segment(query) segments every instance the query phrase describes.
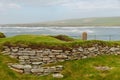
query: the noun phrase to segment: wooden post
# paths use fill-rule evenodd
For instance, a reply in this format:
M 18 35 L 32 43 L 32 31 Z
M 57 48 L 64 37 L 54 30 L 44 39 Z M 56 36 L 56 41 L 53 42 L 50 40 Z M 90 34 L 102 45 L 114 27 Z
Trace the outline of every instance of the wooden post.
M 87 32 L 83 32 L 82 35 L 82 40 L 87 40 Z

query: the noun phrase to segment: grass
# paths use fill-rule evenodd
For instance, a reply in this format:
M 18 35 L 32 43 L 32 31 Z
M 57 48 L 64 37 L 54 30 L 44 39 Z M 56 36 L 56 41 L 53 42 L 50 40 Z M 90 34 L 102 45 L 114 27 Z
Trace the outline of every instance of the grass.
M 94 45 L 92 44 L 98 44 L 102 46 L 113 46 L 120 45 L 120 41 L 116 41 L 115 43 L 115 41 L 111 42 L 107 41 L 91 40 L 83 41 L 79 39 L 74 39 L 67 36 L 61 36 L 63 37 L 59 36 L 59 37 L 54 36 L 56 37 L 51 36 L 35 35 L 18 35 L 16 36 L 4 38 L 0 38 L 0 46 L 2 49 L 2 46 L 14 46 L 25 47 L 40 48 L 47 48 L 54 49 L 52 48 L 56 49 L 71 50 L 69 49 L 75 48 L 80 46 L 85 47 L 89 47 Z M 70 40 L 71 41 L 66 41 L 66 40 Z
M 67 26 L 71 27 L 70 26 L 74 27 L 72 26 L 120 26 L 120 16 L 116 17 L 97 17 L 89 18 L 75 19 L 62 20 L 58 21 L 54 21 L 41 23 L 36 23 L 22 24 L 14 24 L 2 25 L 5 26 L 12 26 L 10 27 L 15 26 L 21 26 L 21 27 L 25 26 L 26 28 L 26 26 L 30 27 L 34 27 L 37 26 L 35 27 L 39 26 L 37 27 L 43 26 L 41 27 L 46 26 L 44 27 L 49 26 L 59 26 L 63 27 Z
M 12 59 L 7 56 L 1 55 L 0 53 L 0 80 L 119 80 L 120 78 L 119 73 L 120 75 L 120 55 L 117 56 L 113 55 L 104 55 L 91 58 L 79 60 L 67 61 L 61 63 L 53 64 L 51 65 L 62 65 L 64 66 L 64 70 L 61 72 L 64 76 L 64 78 L 60 79 L 53 78 L 51 74 L 47 76 L 38 76 L 27 74 L 23 74 L 17 73 L 13 71 L 8 68 L 7 63 L 10 62 L 14 63 L 18 61 L 14 60 L 16 59 Z M 108 66 L 112 68 L 111 70 L 101 71 L 94 68 L 96 66 Z
M 9 58 L 10 57 L 0 54 L 0 80 L 119 80 L 120 78 L 119 73 L 120 75 L 120 55 L 117 56 L 113 55 L 104 55 L 91 58 L 79 60 L 67 61 L 61 63 L 45 65 L 47 66 L 58 65 L 62 65 L 64 66 L 64 70 L 61 72 L 64 76 L 64 78 L 60 79 L 53 78 L 51 74 L 47 76 L 39 76 L 24 74 L 20 74 L 13 71 L 9 69 L 10 68 L 6 65 L 9 63 L 14 63 L 18 62 L 17 60 Z M 87 47 L 91 46 L 96 43 L 103 46 L 113 46 L 120 45 L 120 42 L 118 41 L 114 42 L 100 41 L 97 40 L 87 41 L 78 40 L 68 41 L 61 40 L 57 38 L 49 36 L 37 35 L 20 35 L 16 36 L 7 38 L 1 38 L 0 41 L 0 47 L 4 46 L 2 45 L 15 46 L 20 46 L 29 47 L 27 46 L 36 47 L 41 47 L 46 48 L 44 47 L 51 48 L 58 48 L 67 49 L 67 48 L 71 49 L 71 48 L 80 46 Z M 95 66 L 108 66 L 112 68 L 111 70 L 107 70 L 103 71 L 97 70 L 96 71 Z

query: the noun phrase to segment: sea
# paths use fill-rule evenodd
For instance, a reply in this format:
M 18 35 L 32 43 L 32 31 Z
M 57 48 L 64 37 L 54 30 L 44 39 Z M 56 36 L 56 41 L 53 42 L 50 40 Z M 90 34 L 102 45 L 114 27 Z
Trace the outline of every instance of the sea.
M 74 27 L 60 27 L 58 26 L 54 27 L 56 26 L 52 27 L 18 27 L 20 26 L 11 27 L 7 26 L 9 27 L 4 27 L 0 26 L 0 32 L 3 32 L 7 37 L 11 37 L 13 36 L 26 34 L 41 35 L 66 35 L 70 36 L 74 38 L 81 39 L 81 36 L 83 32 L 87 32 L 88 36 L 88 40 L 105 40 L 109 41 L 107 40 L 111 41 L 109 40 L 115 41 L 119 41 L 120 39 L 120 26 L 111 26 L 113 27 L 109 26 L 111 27 L 107 26 L 109 27 L 99 26 L 90 26 L 76 27 L 72 26 Z

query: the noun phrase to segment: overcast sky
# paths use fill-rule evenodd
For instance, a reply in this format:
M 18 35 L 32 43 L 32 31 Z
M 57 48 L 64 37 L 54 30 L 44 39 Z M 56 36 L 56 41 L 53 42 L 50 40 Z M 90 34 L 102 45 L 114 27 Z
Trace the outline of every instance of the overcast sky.
M 99 17 L 116 16 L 120 16 L 120 0 L 0 0 L 0 24 L 15 23 L 29 23 L 40 22 L 58 20 L 66 19 L 77 18 L 95 17 Z

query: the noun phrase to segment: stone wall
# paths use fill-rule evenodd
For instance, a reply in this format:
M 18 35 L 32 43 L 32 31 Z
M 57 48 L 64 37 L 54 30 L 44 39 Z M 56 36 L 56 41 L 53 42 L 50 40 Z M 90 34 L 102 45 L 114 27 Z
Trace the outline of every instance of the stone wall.
M 82 59 L 95 56 L 105 54 L 112 54 L 119 55 L 120 53 L 120 46 L 115 47 L 101 46 L 100 46 L 96 44 L 91 47 L 85 48 L 82 47 L 76 48 L 75 48 L 69 51 L 68 50 L 64 51 L 62 50 L 46 49 L 35 49 L 27 48 L 13 47 L 9 47 L 5 46 L 3 51 L 2 53 L 6 55 L 8 55 L 13 58 L 15 58 L 19 60 L 19 64 L 9 64 L 9 67 L 14 70 L 19 72 L 29 74 L 31 73 L 41 75 L 46 75 L 52 73 L 59 73 L 63 70 L 63 66 L 61 65 L 49 67 L 44 67 L 44 64 L 54 63 L 58 62 L 62 62 L 68 60 L 75 60 Z

